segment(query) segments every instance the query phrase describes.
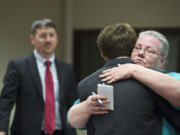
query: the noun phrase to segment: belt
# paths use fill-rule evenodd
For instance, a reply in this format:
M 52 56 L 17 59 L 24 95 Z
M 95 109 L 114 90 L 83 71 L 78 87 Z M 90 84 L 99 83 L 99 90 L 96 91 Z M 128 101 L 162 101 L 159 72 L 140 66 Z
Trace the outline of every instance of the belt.
M 62 130 L 55 130 L 53 134 L 54 135 L 64 135 L 64 131 Z M 41 131 L 41 135 L 50 135 L 45 131 Z

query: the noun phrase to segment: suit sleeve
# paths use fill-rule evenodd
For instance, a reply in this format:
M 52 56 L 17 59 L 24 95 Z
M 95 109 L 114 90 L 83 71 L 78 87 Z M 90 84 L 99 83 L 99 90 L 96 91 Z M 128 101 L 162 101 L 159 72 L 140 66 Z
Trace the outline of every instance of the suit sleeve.
M 159 107 L 162 114 L 173 127 L 179 134 L 180 132 L 180 110 L 175 108 L 175 107 L 172 106 L 169 102 L 162 98 L 158 95 L 155 95 L 156 100 L 158 107 Z
M 9 118 L 11 110 L 16 100 L 16 97 L 19 85 L 19 74 L 14 61 L 10 61 L 8 65 L 8 67 L 6 73 L 4 77 L 3 84 L 3 88 L 0 97 L 0 131 L 8 131 L 9 122 Z

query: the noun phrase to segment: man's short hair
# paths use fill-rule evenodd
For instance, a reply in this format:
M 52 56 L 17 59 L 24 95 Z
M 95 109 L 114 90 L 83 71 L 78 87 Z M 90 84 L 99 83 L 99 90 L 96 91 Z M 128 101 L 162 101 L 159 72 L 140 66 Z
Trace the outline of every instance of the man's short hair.
M 119 57 L 124 56 L 130 57 L 133 49 L 135 45 L 137 38 L 136 32 L 134 30 L 129 24 L 125 23 L 116 23 L 118 24 L 113 24 L 106 27 L 101 31 L 97 38 L 97 41 L 98 47 L 100 51 L 103 55 L 109 57 L 107 58 L 111 59 Z
M 153 36 L 158 39 L 161 43 L 162 44 L 160 50 L 160 55 L 166 57 L 168 56 L 169 48 L 169 43 L 166 37 L 162 34 L 156 31 L 151 30 L 147 30 L 147 31 L 140 32 L 138 37 L 140 37 L 144 35 L 149 35 Z
M 42 18 L 44 19 L 36 20 L 34 21 L 31 26 L 31 34 L 35 35 L 36 34 L 36 30 L 39 28 L 43 27 L 47 27 L 54 28 L 56 31 L 56 27 L 55 24 L 51 21 L 53 20 L 46 18 Z

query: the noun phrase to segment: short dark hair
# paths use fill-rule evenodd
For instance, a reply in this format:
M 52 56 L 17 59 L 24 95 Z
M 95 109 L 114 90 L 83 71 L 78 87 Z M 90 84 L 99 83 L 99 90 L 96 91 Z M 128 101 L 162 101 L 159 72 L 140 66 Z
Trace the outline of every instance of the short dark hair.
M 130 57 L 133 49 L 135 45 L 137 38 L 136 32 L 134 30 L 129 24 L 125 23 L 116 23 L 118 24 L 113 24 L 106 27 L 101 31 L 97 38 L 97 42 L 99 50 L 100 50 L 103 55 L 108 57 L 110 59 L 116 58 L 122 56 L 126 56 Z
M 56 27 L 52 20 L 47 18 L 43 18 L 43 19 L 36 20 L 32 23 L 31 28 L 31 34 L 35 35 L 36 34 L 36 30 L 39 28 L 44 27 L 42 26 L 54 28 L 56 31 Z

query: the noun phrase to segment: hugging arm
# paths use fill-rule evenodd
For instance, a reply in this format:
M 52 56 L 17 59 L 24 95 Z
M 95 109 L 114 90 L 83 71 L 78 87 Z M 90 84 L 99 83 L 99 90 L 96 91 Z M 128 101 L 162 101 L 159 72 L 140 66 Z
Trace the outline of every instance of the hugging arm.
M 137 80 L 144 84 L 150 88 L 159 95 L 166 99 L 167 100 L 174 106 L 180 106 L 180 81 L 163 73 L 152 70 L 139 65 L 133 64 L 121 64 L 123 65 L 118 65 L 118 67 L 117 67 L 103 71 L 103 72 L 104 73 L 99 76 L 103 79 L 101 80 L 108 83 L 112 83 L 119 80 L 123 79 L 127 79 L 132 77 Z
M 108 101 L 107 98 L 103 96 L 99 95 L 92 95 L 90 96 L 84 101 L 78 104 L 73 105 L 70 109 L 67 117 L 68 119 L 69 124 L 73 127 L 76 128 L 85 128 L 88 121 L 91 116 L 91 115 L 104 114 L 108 113 L 109 108 L 105 107 L 106 106 L 101 105 L 96 101 L 99 99 L 103 100 L 102 101 L 102 104 L 106 104 L 109 103 L 109 99 Z

